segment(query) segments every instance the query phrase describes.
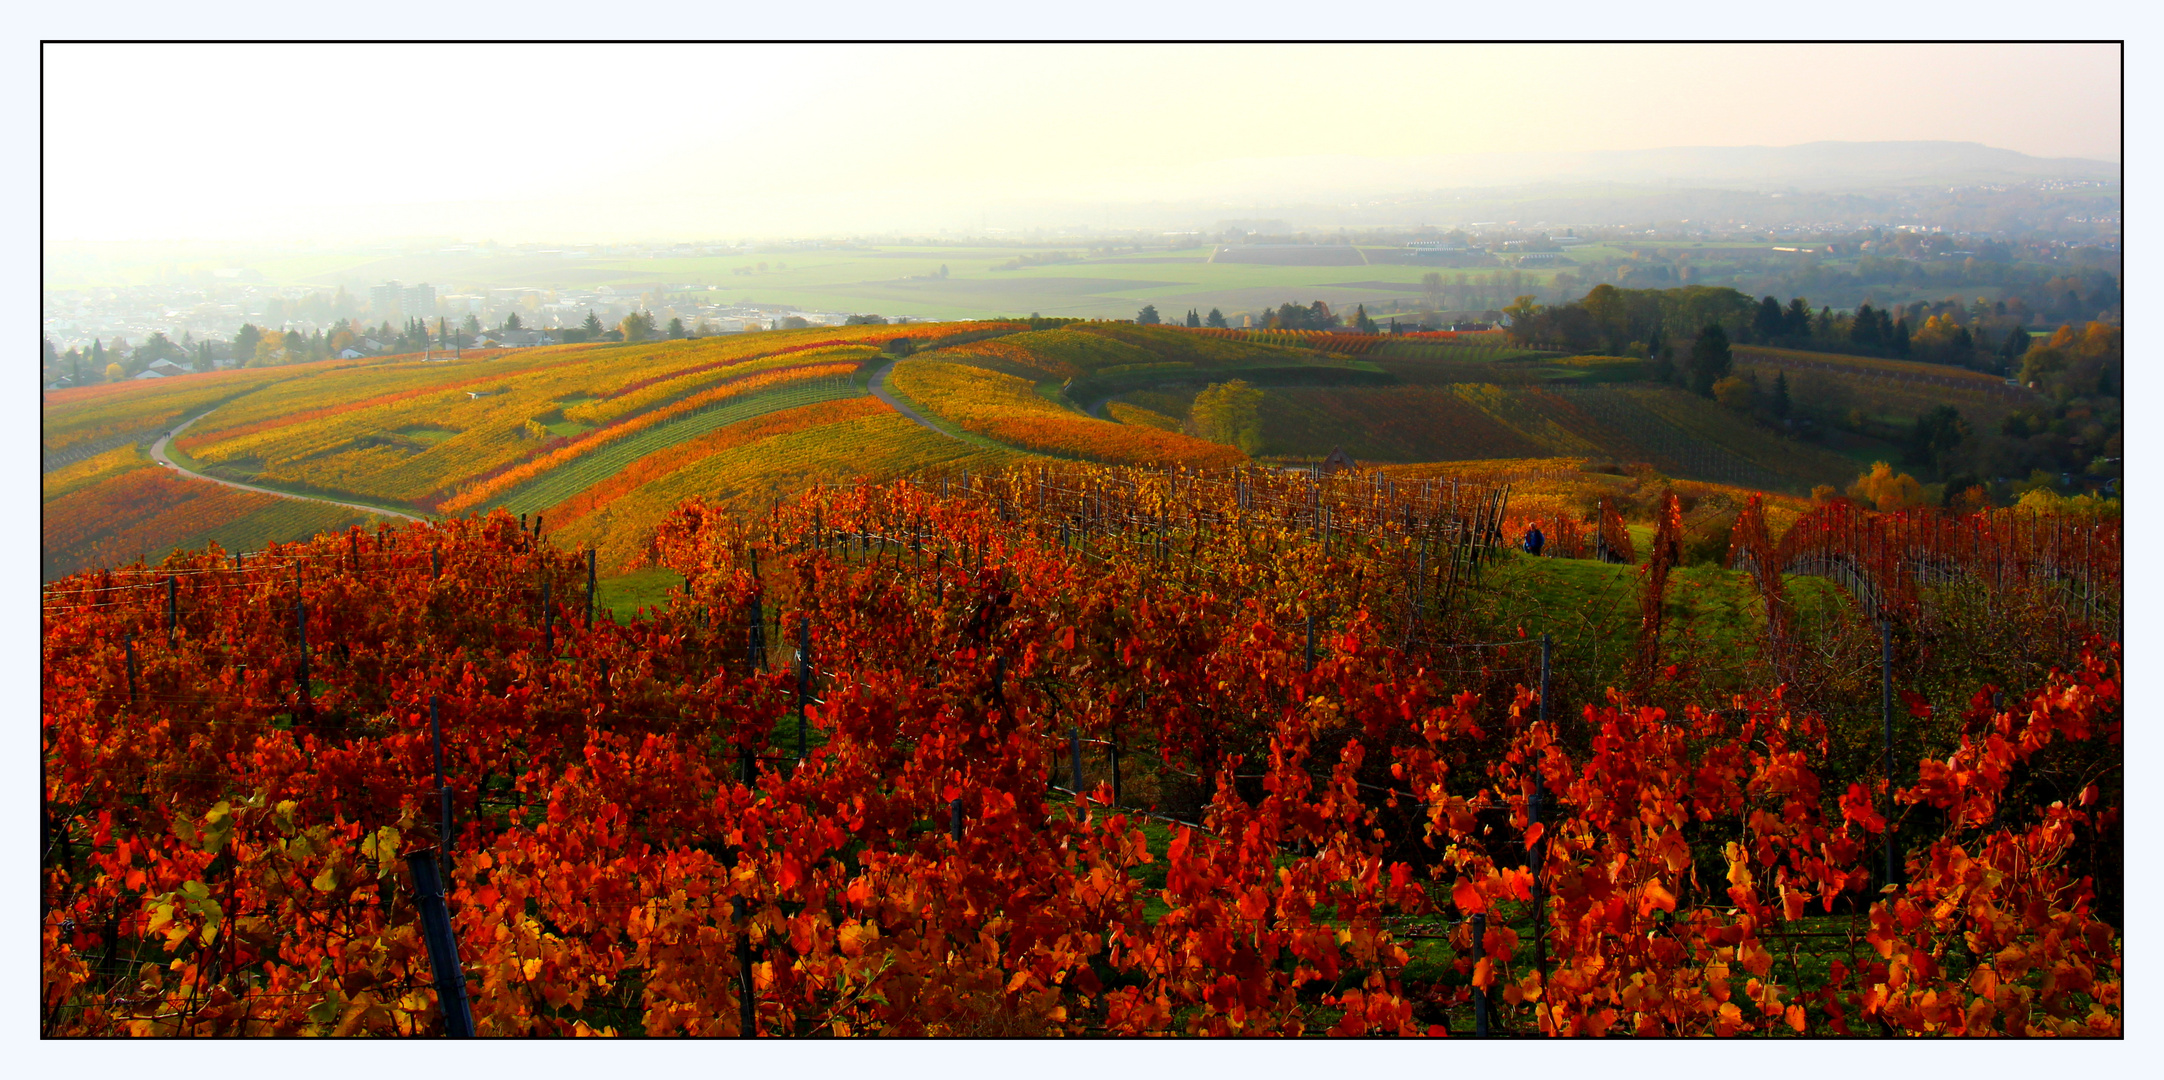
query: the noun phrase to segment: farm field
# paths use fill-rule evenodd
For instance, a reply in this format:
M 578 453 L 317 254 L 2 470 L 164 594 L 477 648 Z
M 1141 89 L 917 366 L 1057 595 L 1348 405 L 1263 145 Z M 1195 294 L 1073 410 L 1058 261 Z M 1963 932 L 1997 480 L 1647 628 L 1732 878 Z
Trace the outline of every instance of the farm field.
M 320 537 L 237 567 L 215 555 L 180 555 L 159 571 L 69 577 L 42 597 L 41 1027 L 55 1036 L 445 1035 L 462 999 L 478 1036 L 1185 1036 L 2118 1037 L 2124 1032 L 2123 668 L 2110 611 L 2071 590 L 2116 582 L 2116 520 L 1992 514 L 1931 518 L 1812 506 L 1774 538 L 1749 495 L 1546 460 L 1316 478 L 1255 469 L 1195 472 L 946 458 L 916 479 L 673 504 L 654 529 L 648 566 L 589 597 L 580 543 L 529 532 L 507 513 Z M 1638 566 L 1518 554 L 1489 540 L 1544 476 L 1560 494 L 1573 476 L 1655 520 Z M 756 464 L 845 465 L 818 427 L 854 429 L 853 453 L 910 441 L 953 456 L 971 450 L 857 398 L 804 406 L 834 421 L 788 431 L 778 412 L 741 422 L 769 432 L 661 480 L 724 486 Z M 421 902 L 453 928 L 465 997 L 432 980 Z M 1756 559 L 1748 574 L 1705 556 L 1694 524 L 1715 498 L 1744 498 L 1716 545 Z M 1854 569 L 1856 591 L 1810 571 L 1830 560 Z M 1874 707 L 1882 676 L 1901 707 Z M 449 810 L 430 766 L 440 746 Z
M 1084 248 L 1053 246 L 890 245 L 863 248 L 748 252 L 729 256 L 636 259 L 529 254 L 482 257 L 435 252 L 405 256 L 268 260 L 256 267 L 270 283 L 330 288 L 353 278 L 462 282 L 481 287 L 609 285 L 630 292 L 697 282 L 727 300 L 947 320 L 1024 313 L 1089 318 L 1131 318 L 1144 302 L 1177 309 L 1218 307 L 1231 314 L 1323 299 L 1335 308 L 1363 303 L 1380 318 L 1393 301 L 1416 305 L 1420 276 L 1435 267 L 1394 262 L 1392 249 L 1362 248 L 1364 258 L 1330 265 L 1277 265 L 1212 258 L 1212 246 L 1091 255 Z M 1063 250 L 1073 258 L 1007 270 L 1021 256 Z M 1525 276 L 1545 281 L 1555 270 L 1528 270 Z M 1507 269 L 1471 269 L 1467 274 L 1508 273 Z

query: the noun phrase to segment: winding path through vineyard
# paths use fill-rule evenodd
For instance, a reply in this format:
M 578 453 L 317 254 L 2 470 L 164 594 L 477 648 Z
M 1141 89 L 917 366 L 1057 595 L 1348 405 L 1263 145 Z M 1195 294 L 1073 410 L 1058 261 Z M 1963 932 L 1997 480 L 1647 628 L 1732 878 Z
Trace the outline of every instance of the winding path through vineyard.
M 236 489 L 303 501 L 314 501 L 364 512 L 418 522 L 426 519 L 410 514 L 375 506 L 314 497 L 221 479 L 190 470 L 174 462 L 166 453 L 167 444 L 181 432 L 217 408 L 213 407 L 191 417 L 162 434 L 150 447 L 149 453 L 154 460 L 182 476 Z
M 871 375 L 867 382 L 868 389 L 873 396 L 894 410 L 929 430 L 951 439 L 957 439 L 953 434 L 933 424 L 914 408 L 897 399 L 887 388 L 887 379 L 899 360 L 890 360 Z

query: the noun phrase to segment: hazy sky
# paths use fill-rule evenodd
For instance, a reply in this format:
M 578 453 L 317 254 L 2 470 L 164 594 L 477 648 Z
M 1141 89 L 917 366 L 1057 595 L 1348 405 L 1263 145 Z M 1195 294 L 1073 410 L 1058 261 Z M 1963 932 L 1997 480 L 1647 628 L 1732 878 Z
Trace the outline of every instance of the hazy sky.
M 1338 177 L 1411 189 L 1480 181 L 1413 156 L 1922 139 L 1972 141 L 2041 156 L 2120 158 L 2120 54 L 2114 46 L 329 46 L 47 46 L 44 58 L 44 217 L 46 239 L 268 239 L 440 234 L 501 240 L 714 237 L 973 226 L 992 205 L 1089 206 L 1176 199 L 1294 197 Z

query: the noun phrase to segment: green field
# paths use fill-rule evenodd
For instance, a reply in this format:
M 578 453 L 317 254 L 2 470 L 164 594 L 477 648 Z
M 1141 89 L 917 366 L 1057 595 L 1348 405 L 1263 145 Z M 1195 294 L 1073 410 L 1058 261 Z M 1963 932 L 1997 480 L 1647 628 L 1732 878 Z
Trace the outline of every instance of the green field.
M 929 319 L 949 319 L 1028 314 L 1104 318 L 1130 318 L 1143 304 L 1154 304 L 1168 317 L 1218 306 L 1229 316 L 1318 299 L 1348 311 L 1362 302 L 1377 319 L 1421 309 L 1420 277 L 1434 267 L 1386 262 L 1333 266 L 1209 262 L 1213 246 L 1092 257 L 1073 246 L 970 247 L 929 245 L 768 252 L 710 257 L 611 259 L 514 254 L 432 253 L 384 257 L 306 256 L 251 263 L 269 285 L 330 289 L 384 280 L 436 282 L 439 293 L 520 286 L 575 291 L 607 285 L 621 292 L 699 284 L 721 303 L 746 302 Z M 1003 270 L 1021 255 L 1065 250 L 1080 258 Z M 48 288 L 84 287 L 92 278 L 48 280 Z M 1445 275 L 1511 273 L 1511 269 L 1444 269 Z M 1521 272 L 1545 286 L 1559 267 Z M 228 265 L 206 262 L 172 267 L 182 273 Z M 1393 249 L 1364 249 L 1382 258 Z

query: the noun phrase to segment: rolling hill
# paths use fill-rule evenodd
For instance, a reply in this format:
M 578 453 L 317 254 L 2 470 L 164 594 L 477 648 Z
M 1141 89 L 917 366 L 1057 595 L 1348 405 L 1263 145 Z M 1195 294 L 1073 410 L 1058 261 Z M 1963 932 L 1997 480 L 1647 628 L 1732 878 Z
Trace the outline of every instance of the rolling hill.
M 44 399 L 43 574 L 53 576 L 213 542 L 235 551 L 398 515 L 445 517 L 499 510 L 539 517 L 563 543 L 593 548 L 611 573 L 638 565 L 652 526 L 685 497 L 764 502 L 815 483 L 1037 460 L 1218 468 L 1250 460 L 1237 448 L 1199 438 L 1187 412 L 1198 390 L 1238 378 L 1262 388 L 1260 461 L 1304 464 L 1341 445 L 1364 465 L 1567 458 L 1648 469 L 1663 476 L 1795 494 L 1854 475 L 1853 462 L 1787 439 L 1699 397 L 1637 381 L 1635 362 L 1514 350 L 1487 338 L 1356 339 L 1046 320 L 825 328 L 625 344 L 561 346 L 455 358 L 389 357 L 241 370 L 55 392 Z M 143 455 L 144 445 L 183 426 L 169 443 L 170 469 Z M 1747 363 L 1814 363 L 1746 355 Z

